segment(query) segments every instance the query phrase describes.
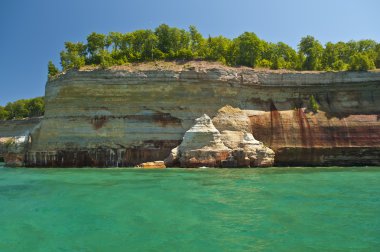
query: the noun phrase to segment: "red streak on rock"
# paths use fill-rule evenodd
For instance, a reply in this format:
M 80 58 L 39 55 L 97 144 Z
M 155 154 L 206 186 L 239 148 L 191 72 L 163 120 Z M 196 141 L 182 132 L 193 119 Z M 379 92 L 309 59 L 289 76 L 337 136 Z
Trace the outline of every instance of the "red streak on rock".
M 265 144 L 276 152 L 275 161 L 275 165 L 358 165 L 362 164 L 371 165 L 380 165 L 380 123 L 377 119 L 377 115 L 350 115 L 344 118 L 331 117 L 327 117 L 323 111 L 316 113 L 305 113 L 303 109 L 280 111 L 276 110 L 274 105 L 271 105 L 271 111 L 263 114 L 250 117 L 251 125 L 254 137 Z

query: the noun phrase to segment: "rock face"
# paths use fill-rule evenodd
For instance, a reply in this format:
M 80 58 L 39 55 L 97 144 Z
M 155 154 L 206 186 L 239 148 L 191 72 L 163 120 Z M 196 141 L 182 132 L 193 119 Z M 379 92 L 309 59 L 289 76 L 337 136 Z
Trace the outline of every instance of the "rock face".
M 261 142 L 256 140 L 253 136 L 250 130 L 250 120 L 246 113 L 238 108 L 234 108 L 230 106 L 225 106 L 219 110 L 217 114 L 213 119 L 214 124 L 221 132 L 221 138 L 223 143 L 232 150 L 231 156 L 229 157 L 228 162 L 224 162 L 224 166 L 233 167 L 264 167 L 273 165 L 275 153 Z
M 179 163 L 181 167 L 201 167 L 199 166 L 217 167 L 221 166 L 223 160 L 226 160 L 229 155 L 231 150 L 225 146 L 221 140 L 221 136 L 218 130 L 214 126 L 209 116 L 205 114 L 201 117 L 196 119 L 195 125 L 188 130 L 184 135 L 182 143 L 172 151 L 170 155 L 166 160 L 167 166 L 172 166 Z
M 272 156 L 268 150 L 264 156 L 257 149 L 249 154 L 247 150 L 257 145 L 256 139 L 275 152 L 275 165 L 380 165 L 380 72 L 307 72 L 257 71 L 246 68 L 231 68 L 214 65 L 190 63 L 169 67 L 154 67 L 147 69 L 133 67 L 85 71 L 71 71 L 46 84 L 46 112 L 39 129 L 32 133 L 25 157 L 27 166 L 77 167 L 84 166 L 106 167 L 111 166 L 132 166 L 145 162 L 166 159 L 176 146 L 180 145 L 185 133 L 194 125 L 194 120 L 205 114 L 210 116 L 224 146 L 232 151 L 227 154 L 233 156 L 238 165 L 243 164 L 269 164 Z M 318 113 L 308 112 L 308 101 L 312 94 L 320 106 Z M 215 164 L 225 158 L 215 156 Z
M 25 158 L 25 154 L 27 150 L 29 138 L 28 139 L 28 134 L 27 132 L 25 136 L 12 137 L 7 139 L 5 143 L 6 147 L 6 150 L 4 156 L 4 161 L 6 162 L 7 166 L 16 167 L 23 166 L 24 164 Z
M 363 113 L 357 114 L 334 115 L 321 110 L 317 114 L 308 113 L 302 108 L 292 110 L 280 111 L 273 107 L 271 111 L 266 112 L 259 116 L 254 116 L 250 117 L 254 130 L 254 134 L 260 136 L 260 140 L 272 148 L 276 153 L 276 165 L 294 166 L 345 165 L 351 166 L 356 165 L 380 165 L 380 125 L 379 114 L 367 114 Z
M 234 131 L 234 133 L 224 131 L 224 139 L 217 128 L 216 130 L 210 117 L 205 114 L 201 117 L 196 119 L 195 125 L 186 132 L 181 143 L 178 147 L 174 148 L 169 156 L 165 161 L 168 166 L 174 166 L 178 164 L 182 167 L 199 167 L 203 166 L 210 167 L 239 167 L 262 166 L 272 166 L 274 159 L 274 152 L 255 139 L 251 133 L 240 131 Z M 229 147 L 226 146 L 223 140 L 226 140 Z
M 25 155 L 28 150 L 28 147 L 31 135 L 41 122 L 42 118 L 32 118 L 30 119 L 20 120 L 0 121 L 0 159 L 4 160 L 8 166 L 23 166 L 25 162 Z

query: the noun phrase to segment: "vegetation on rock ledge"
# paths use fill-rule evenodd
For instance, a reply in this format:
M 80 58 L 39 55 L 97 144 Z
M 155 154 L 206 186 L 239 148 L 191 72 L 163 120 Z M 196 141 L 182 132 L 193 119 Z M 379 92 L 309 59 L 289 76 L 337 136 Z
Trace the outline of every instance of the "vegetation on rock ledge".
M 319 109 L 319 106 L 314 96 L 315 95 L 311 95 L 309 98 L 309 108 L 312 112 L 317 113 Z
M 218 61 L 230 66 L 237 66 L 260 67 L 275 69 L 313 70 L 369 70 L 380 66 L 380 44 L 372 40 L 365 40 L 333 43 L 328 41 L 324 46 L 312 36 L 303 37 L 298 46 L 298 52 L 284 42 L 273 43 L 262 40 L 255 33 L 245 32 L 233 40 L 222 36 L 204 38 L 194 26 L 190 26 L 188 31 L 163 24 L 154 29 L 138 30 L 129 33 L 111 32 L 107 35 L 93 32 L 87 38 L 87 43 L 77 42 L 65 42 L 65 48 L 60 54 L 62 70 L 77 69 L 85 65 L 98 65 L 104 68 L 115 65 L 122 65 L 132 62 L 137 62 L 161 60 L 199 60 Z M 59 71 L 51 61 L 48 65 L 48 78 L 58 75 Z
M 0 107 L 0 120 L 4 120 L 19 119 L 30 117 L 35 117 L 44 115 L 45 106 L 43 97 L 35 97 L 37 98 L 27 99 L 23 99 L 12 102 L 7 103 L 5 107 L 1 106 Z

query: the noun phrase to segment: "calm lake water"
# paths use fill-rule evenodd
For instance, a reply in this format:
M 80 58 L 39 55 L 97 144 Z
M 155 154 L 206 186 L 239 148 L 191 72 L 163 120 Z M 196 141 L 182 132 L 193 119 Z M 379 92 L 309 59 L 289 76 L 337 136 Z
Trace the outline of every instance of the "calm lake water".
M 127 169 L 46 169 L 4 168 L 0 165 L 0 251 L 186 251 L 380 251 L 380 167 L 362 168 L 286 168 L 251 169 L 177 169 L 155 170 Z

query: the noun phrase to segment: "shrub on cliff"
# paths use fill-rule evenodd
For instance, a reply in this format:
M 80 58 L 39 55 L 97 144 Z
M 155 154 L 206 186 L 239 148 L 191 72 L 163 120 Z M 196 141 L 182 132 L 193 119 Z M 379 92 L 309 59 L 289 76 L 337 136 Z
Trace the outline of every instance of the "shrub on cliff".
M 86 64 L 86 57 L 87 53 L 86 51 L 87 45 L 84 44 L 80 42 L 76 43 L 69 42 L 65 42 L 65 50 L 60 52 L 61 64 L 64 71 L 71 69 L 78 69 Z
M 376 68 L 374 63 L 367 54 L 363 53 L 357 53 L 350 57 L 350 61 L 349 68 L 350 70 L 361 71 L 365 71 Z
M 58 68 L 54 65 L 52 61 L 49 61 L 48 64 L 48 78 L 50 79 L 58 74 L 59 74 L 59 72 Z
M 315 95 L 311 95 L 309 98 L 309 110 L 315 113 L 317 113 L 319 109 L 319 106 L 314 96 Z

